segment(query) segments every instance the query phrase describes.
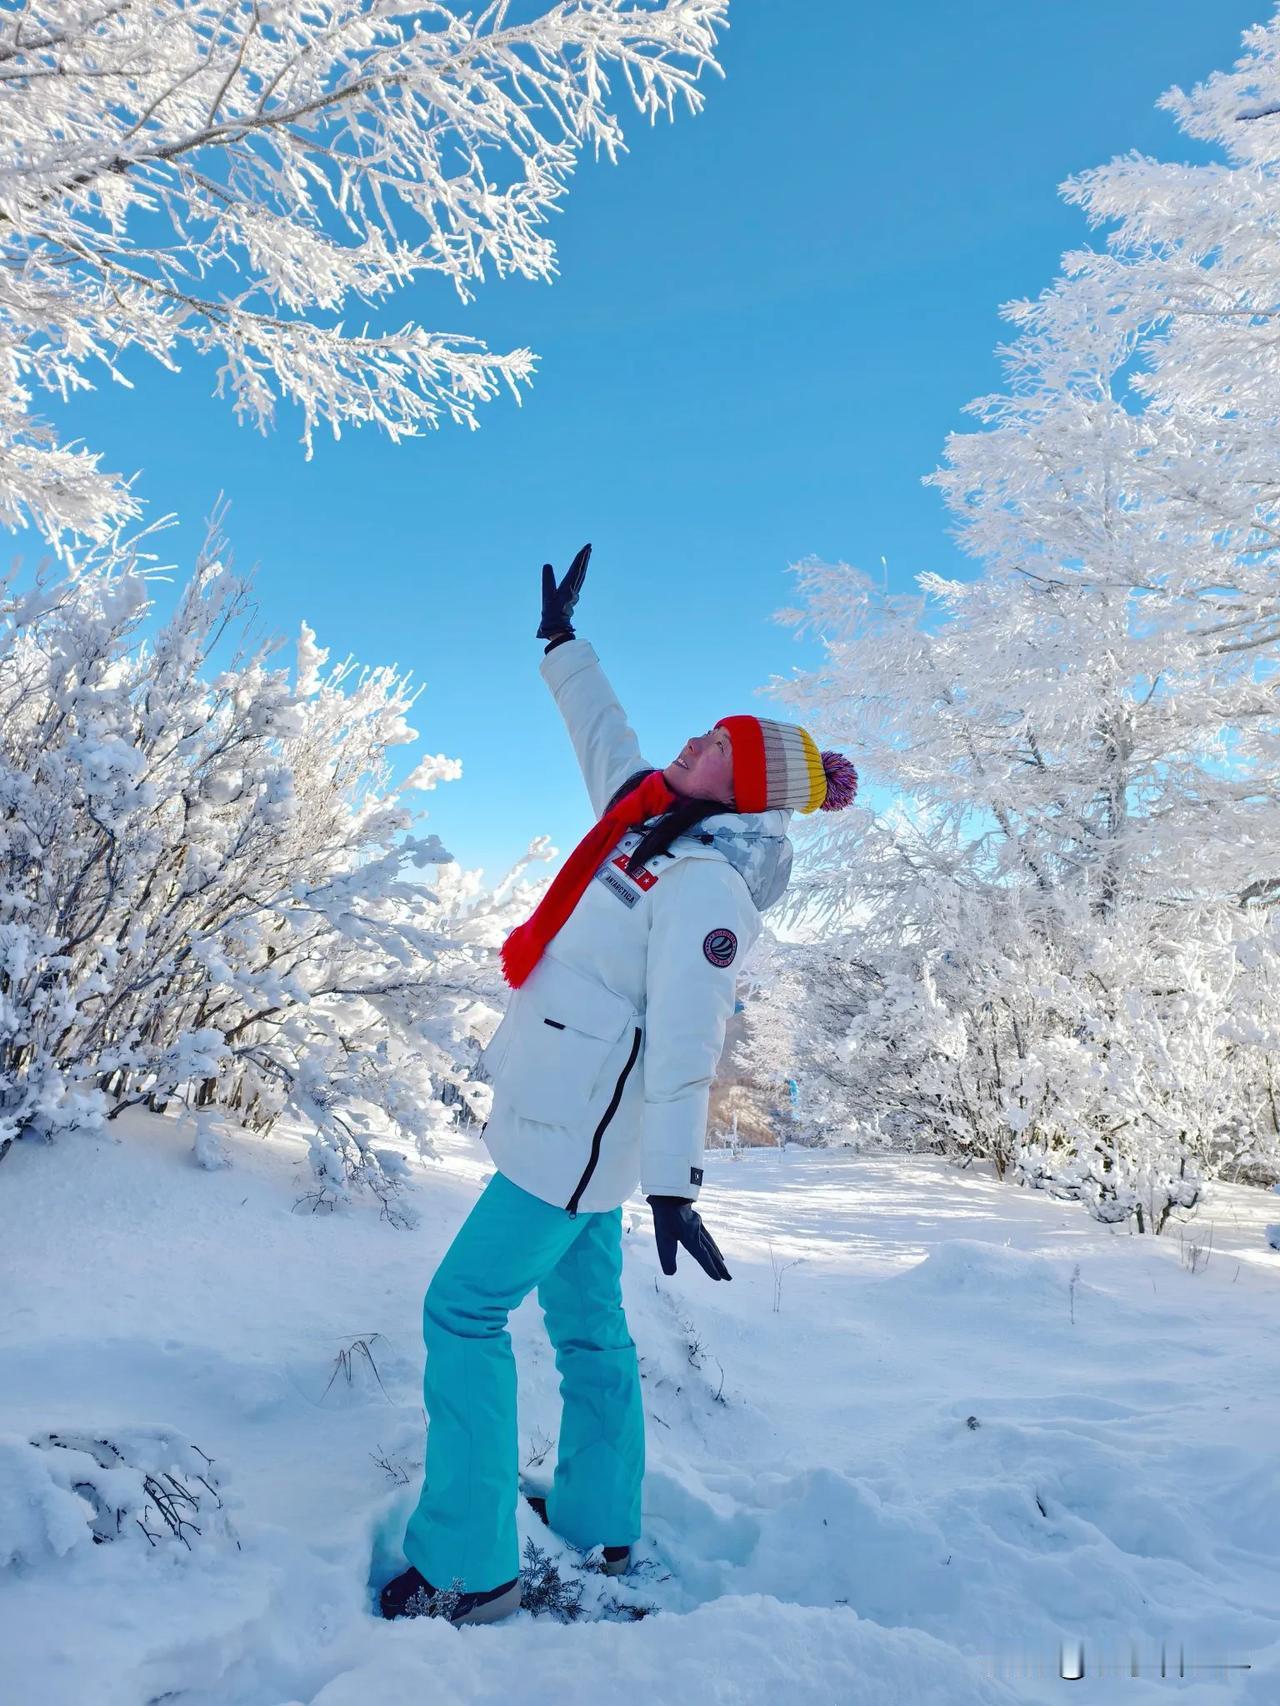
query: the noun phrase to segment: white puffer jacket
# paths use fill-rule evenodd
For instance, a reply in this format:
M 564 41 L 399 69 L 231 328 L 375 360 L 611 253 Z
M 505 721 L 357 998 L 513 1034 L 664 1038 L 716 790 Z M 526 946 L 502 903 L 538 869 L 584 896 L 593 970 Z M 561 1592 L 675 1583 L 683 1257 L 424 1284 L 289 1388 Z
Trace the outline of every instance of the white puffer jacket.
M 643 1192 L 695 1199 L 700 1189 L 709 1092 L 735 1002 L 737 970 L 761 930 L 760 911 L 781 895 L 790 872 L 789 810 L 716 813 L 682 835 L 632 879 L 619 864 L 641 838 L 637 828 L 620 839 L 523 985 L 512 991 L 504 1017 L 480 1059 L 495 1094 L 483 1138 L 497 1168 L 521 1188 L 572 1213 L 615 1209 L 640 1185 Z M 544 654 L 540 667 L 568 728 L 597 818 L 623 780 L 649 765 L 589 642 L 575 637 Z

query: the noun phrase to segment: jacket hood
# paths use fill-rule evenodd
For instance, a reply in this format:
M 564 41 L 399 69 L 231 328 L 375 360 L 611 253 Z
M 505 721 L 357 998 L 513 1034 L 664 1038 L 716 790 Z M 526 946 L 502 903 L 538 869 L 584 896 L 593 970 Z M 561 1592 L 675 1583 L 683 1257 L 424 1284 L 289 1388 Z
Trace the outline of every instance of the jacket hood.
M 763 912 L 779 900 L 788 886 L 792 867 L 793 847 L 787 832 L 792 814 L 791 808 L 773 808 L 762 812 L 744 813 L 729 811 L 708 815 L 692 830 L 675 838 L 689 853 L 713 848 L 726 858 L 742 875 L 758 911 Z

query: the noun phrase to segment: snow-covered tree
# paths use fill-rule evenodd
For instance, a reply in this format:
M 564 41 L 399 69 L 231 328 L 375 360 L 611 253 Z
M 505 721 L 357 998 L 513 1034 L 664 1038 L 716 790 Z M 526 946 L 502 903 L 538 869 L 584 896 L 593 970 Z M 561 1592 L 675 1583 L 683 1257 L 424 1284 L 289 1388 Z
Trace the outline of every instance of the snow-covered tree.
M 425 758 L 399 790 L 390 785 L 387 752 L 417 738 L 406 719 L 419 691 L 392 669 L 328 663 L 303 622 L 293 672 L 268 665 L 276 641 L 213 668 L 210 655 L 248 608 L 249 583 L 236 576 L 216 525 L 172 614 L 151 642 L 141 636 L 154 574 L 139 542 L 100 553 L 68 578 L 42 571 L 26 594 L 0 582 L 0 829 L 5 869 L 0 891 L 0 1153 L 17 1136 L 44 1138 L 102 1126 L 127 1106 L 182 1097 L 194 1112 L 218 1107 L 253 1129 L 266 1129 L 286 1110 L 310 1127 L 318 1191 L 327 1202 L 357 1181 L 388 1200 L 394 1174 L 376 1139 L 395 1132 L 429 1153 L 432 1136 L 465 1106 L 481 994 L 495 982 L 490 941 L 505 900 L 473 892 L 462 924 L 456 881 L 444 897 L 404 875 L 406 865 L 447 869 L 451 857 L 434 836 L 415 837 L 401 792 L 457 776 L 459 764 L 443 755 Z M 527 882 L 508 907 L 529 901 Z
M 1260 1124 L 1277 1016 L 1268 982 L 1253 975 L 1271 929 L 1247 903 L 1276 898 L 1279 625 L 1274 588 L 1280 535 L 1280 368 L 1273 335 L 1280 277 L 1272 236 L 1280 210 L 1280 19 L 1251 33 L 1236 71 L 1164 100 L 1188 131 L 1222 145 L 1225 163 L 1171 166 L 1131 156 L 1072 181 L 1066 191 L 1098 221 L 1117 221 L 1104 251 L 1070 254 L 1050 291 L 1006 310 L 1018 333 L 1004 353 L 1008 388 L 971 406 L 983 428 L 950 438 L 939 484 L 982 571 L 970 582 L 920 574 L 917 593 L 894 598 L 847 565 L 800 564 L 803 607 L 782 616 L 822 635 L 825 664 L 776 688 L 832 741 L 854 746 L 861 772 L 898 795 L 887 813 L 850 812 L 812 835 L 791 904 L 828 928 L 847 922 L 887 985 L 859 1023 L 868 1092 L 950 1147 L 988 1155 L 1013 1176 L 1084 1198 L 1099 1215 L 1159 1230 L 1176 1207 L 1191 1206 L 1204 1173 L 1277 1156 L 1274 1116 Z M 1246 988 L 1259 1004 L 1242 1035 L 1240 1001 Z
M 766 930 L 753 953 L 744 994 L 743 1035 L 734 1053 L 734 1065 L 768 1096 L 773 1122 L 786 1140 L 806 1144 L 877 1141 L 878 1131 L 858 1103 L 863 1071 L 849 1056 L 852 1027 L 876 981 L 873 969 L 862 964 L 842 940 L 796 944 Z
M 418 275 L 441 274 L 466 303 L 487 269 L 550 280 L 556 249 L 542 228 L 562 197 L 582 146 L 625 152 L 621 122 L 610 106 L 612 69 L 644 117 L 701 109 L 700 73 L 720 69 L 712 55 L 729 0 L 564 0 L 516 18 L 510 0 L 492 0 L 475 13 L 400 0 L 27 0 L 0 13 L 0 520 L 35 523 L 56 543 L 69 532 L 101 543 L 138 509 L 130 489 L 81 444 L 61 444 L 32 410 L 36 393 L 71 394 L 89 385 L 95 367 L 128 384 L 132 349 L 174 367 L 186 348 L 219 356 L 218 386 L 242 419 L 265 429 L 282 397 L 300 407 L 307 444 L 315 428 L 375 423 L 397 439 L 451 420 L 476 426 L 476 405 L 530 380 L 536 356 L 524 348 L 497 355 L 472 336 L 365 321 Z

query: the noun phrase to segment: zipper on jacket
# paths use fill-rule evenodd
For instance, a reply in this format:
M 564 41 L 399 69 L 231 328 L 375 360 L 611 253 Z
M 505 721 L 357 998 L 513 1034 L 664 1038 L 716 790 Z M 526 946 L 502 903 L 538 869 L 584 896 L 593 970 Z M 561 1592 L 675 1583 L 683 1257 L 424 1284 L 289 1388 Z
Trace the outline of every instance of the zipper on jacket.
M 577 1216 L 579 1201 L 598 1163 L 603 1133 L 613 1117 L 621 1099 L 627 1078 L 638 1055 L 641 1037 L 641 1028 L 636 1026 L 630 1053 L 617 1081 L 610 1101 L 593 1134 L 589 1161 L 566 1207 L 571 1219 Z

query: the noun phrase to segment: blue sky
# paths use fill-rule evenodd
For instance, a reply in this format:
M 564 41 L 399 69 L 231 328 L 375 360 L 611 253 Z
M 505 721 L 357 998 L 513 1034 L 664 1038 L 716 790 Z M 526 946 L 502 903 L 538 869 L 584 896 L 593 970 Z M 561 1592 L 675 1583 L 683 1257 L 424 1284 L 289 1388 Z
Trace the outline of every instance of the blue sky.
M 56 418 L 137 480 L 151 512 L 184 516 L 165 553 L 184 564 L 221 489 L 239 565 L 255 564 L 260 627 L 292 637 L 304 617 L 334 658 L 398 664 L 426 686 L 412 719 L 422 738 L 393 755 L 401 776 L 428 750 L 462 758 L 463 780 L 407 799 L 430 808 L 425 822 L 463 862 L 495 879 L 537 833 L 567 850 L 589 824 L 587 800 L 538 664 L 539 578 L 544 559 L 563 569 L 584 540 L 595 546 L 576 626 L 594 642 L 653 762 L 666 763 L 687 736 L 732 711 L 782 712 L 755 689 L 813 657 L 771 614 L 794 595 L 787 565 L 810 553 L 873 568 L 886 557 L 890 586 L 907 588 L 917 572 L 973 573 L 950 540 L 939 494 L 921 485 L 967 400 L 997 383 L 998 304 L 1047 285 L 1062 251 L 1087 240 L 1083 218 L 1055 195 L 1064 176 L 1131 149 L 1187 159 L 1196 151 L 1153 102 L 1171 82 L 1191 83 L 1237 57 L 1241 29 L 1267 16 L 1266 0 L 988 0 L 885 6 L 850 0 L 736 0 L 703 115 L 649 128 L 624 109 L 629 152 L 614 167 L 585 155 L 551 226 L 560 273 L 552 285 L 491 280 L 466 307 L 438 281 L 403 294 L 394 317 L 481 338 L 494 350 L 530 346 L 540 358 L 532 389 L 481 408 L 479 431 L 450 427 L 398 446 L 368 430 L 321 441 L 307 464 L 288 410 L 269 439 L 239 427 L 213 396 L 214 364 L 192 359 L 178 376 L 134 356 L 132 392 L 108 384 Z M 162 614 L 176 589 L 158 588 Z

